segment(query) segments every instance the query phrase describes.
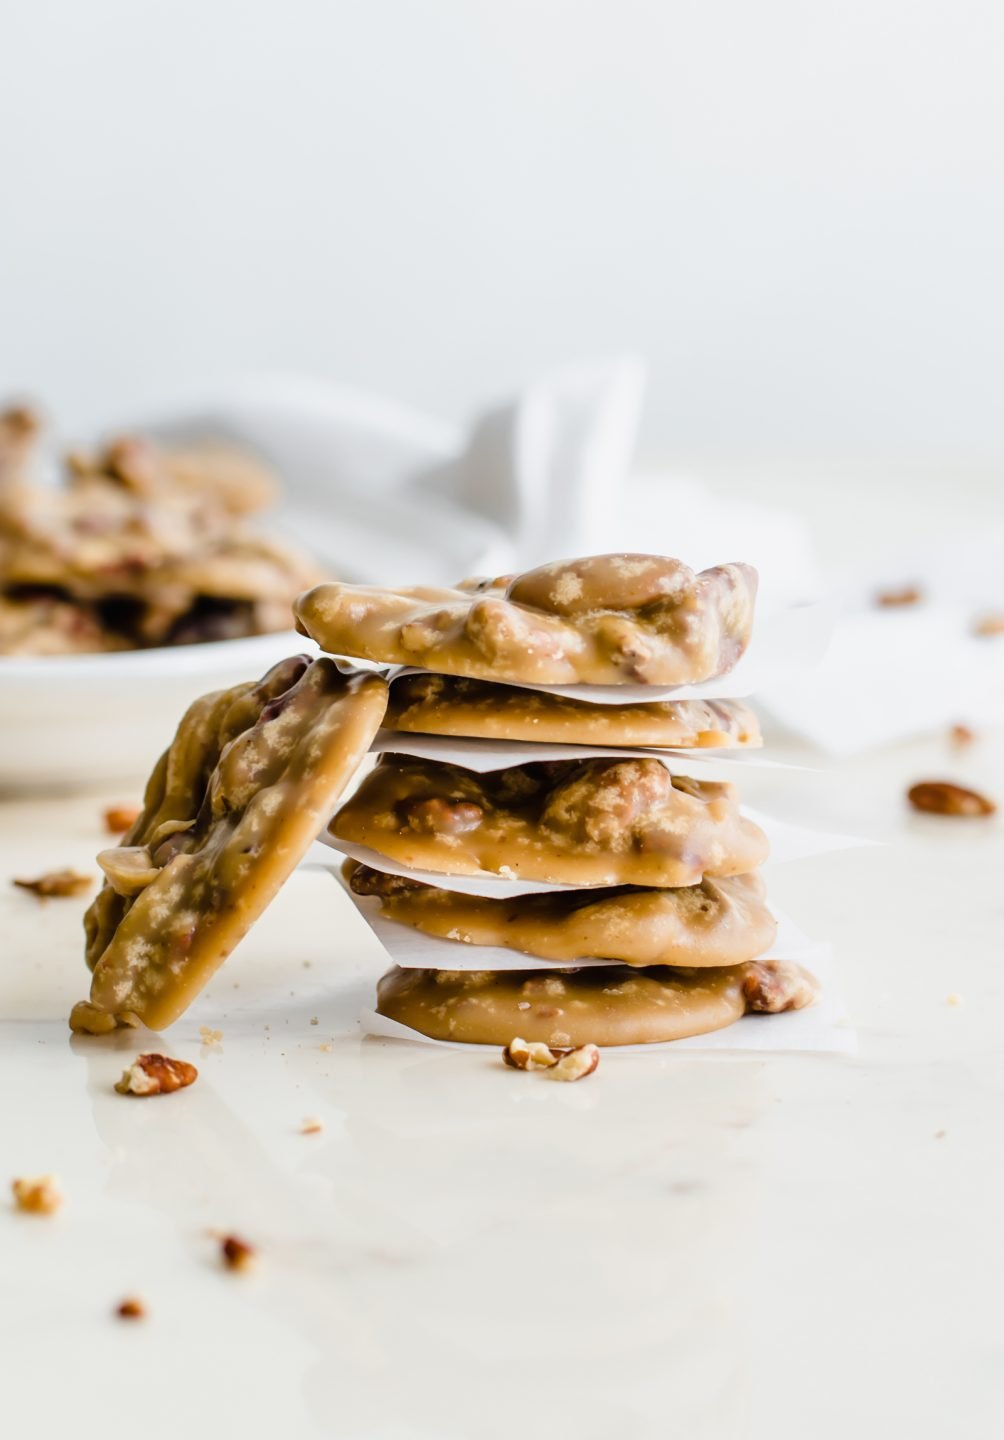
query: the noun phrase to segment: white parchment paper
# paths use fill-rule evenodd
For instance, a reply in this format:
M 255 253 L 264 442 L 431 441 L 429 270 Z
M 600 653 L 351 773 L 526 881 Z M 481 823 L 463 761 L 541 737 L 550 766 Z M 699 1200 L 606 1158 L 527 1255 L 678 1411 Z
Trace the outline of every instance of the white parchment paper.
M 586 744 L 565 744 L 529 741 L 505 741 L 404 732 L 381 728 L 370 746 L 373 753 L 391 753 L 456 765 L 480 774 L 533 763 L 602 758 L 625 760 L 644 758 L 659 760 L 673 773 L 701 780 L 739 782 L 746 770 L 804 770 L 808 768 L 770 759 L 757 750 L 637 747 L 599 747 Z
M 389 919 L 381 914 L 379 898 L 356 896 L 337 873 L 336 878 L 384 948 L 390 961 L 404 968 L 428 968 L 458 971 L 503 970 L 550 970 L 605 966 L 619 962 L 601 958 L 587 958 L 564 962 L 533 956 L 501 946 L 475 946 L 430 935 L 412 926 Z M 827 947 L 809 938 L 789 916 L 771 907 L 779 926 L 773 945 L 758 958 L 796 961 L 811 967 Z
M 577 699 L 596 704 L 617 705 L 668 700 L 740 698 L 817 663 L 825 653 L 833 628 L 833 611 L 828 601 L 815 601 L 807 604 L 777 608 L 757 616 L 752 637 L 745 653 L 733 669 L 725 675 L 696 684 L 672 686 L 634 685 L 539 685 L 507 680 L 502 683 Z M 422 667 L 401 666 L 389 668 L 388 678 L 392 680 L 402 675 L 432 673 Z
M 384 855 L 369 847 L 335 837 L 326 830 L 318 837 L 323 846 L 378 870 L 457 892 L 503 899 L 520 895 L 589 888 L 610 888 L 533 881 L 486 872 L 475 875 L 452 875 L 408 866 Z M 770 864 L 777 865 L 821 854 L 873 845 L 872 841 L 838 833 L 813 830 L 743 806 L 742 813 L 764 830 L 770 845 Z M 321 858 L 315 850 L 310 857 L 315 862 Z

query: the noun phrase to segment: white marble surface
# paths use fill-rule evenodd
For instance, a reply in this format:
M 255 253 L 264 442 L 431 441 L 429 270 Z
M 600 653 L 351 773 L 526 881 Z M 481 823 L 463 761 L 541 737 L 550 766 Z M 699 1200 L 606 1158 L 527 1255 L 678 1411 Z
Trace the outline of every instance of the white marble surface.
M 1004 1061 L 997 1010 L 1004 993 L 1004 821 L 957 823 L 907 816 L 901 796 L 908 780 L 942 774 L 971 779 L 1004 800 L 1004 737 L 986 737 L 961 759 L 940 739 L 844 765 L 823 779 L 769 777 L 771 787 L 811 784 L 821 823 L 889 838 L 888 846 L 807 860 L 777 872 L 773 893 L 811 932 L 834 939 L 861 1045 L 857 1057 L 609 1056 L 589 1081 L 566 1087 L 504 1069 L 496 1058 L 358 1037 L 353 1020 L 380 967 L 367 930 L 325 875 L 301 873 L 162 1048 L 199 1064 L 200 1081 L 184 1094 L 144 1102 L 116 1096 L 111 1085 L 140 1037 L 71 1042 L 64 1017 L 86 988 L 78 925 L 84 901 L 38 903 L 7 880 L 67 863 L 92 867 L 103 801 L 128 795 L 0 804 L 0 1178 L 54 1170 L 68 1200 L 53 1220 L 17 1216 L 0 1193 L 0 1432 L 38 1436 L 336 1436 L 346 1440 L 484 1440 L 526 1434 L 638 1440 L 825 1440 L 844 1435 L 999 1436 L 1004 1363 L 1001 1132 Z M 220 1271 L 210 1229 L 235 1230 L 261 1247 L 258 1273 L 242 1277 Z M 111 1317 L 116 1301 L 134 1291 L 150 1308 L 146 1321 L 130 1326 Z M 218 1050 L 199 1044 L 202 1025 L 224 1030 Z M 302 1118 L 317 1115 L 324 1132 L 299 1134 Z

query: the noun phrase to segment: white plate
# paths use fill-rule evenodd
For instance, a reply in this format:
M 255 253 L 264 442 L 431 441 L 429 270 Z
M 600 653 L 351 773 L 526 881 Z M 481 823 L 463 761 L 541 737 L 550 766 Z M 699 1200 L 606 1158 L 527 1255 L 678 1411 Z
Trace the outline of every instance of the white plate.
M 18 793 L 83 789 L 117 782 L 141 784 L 172 735 L 185 708 L 201 694 L 252 678 L 283 657 L 312 646 L 296 633 L 286 632 L 237 640 L 122 653 L 27 659 L 0 659 L 0 793 Z
M 299 652 L 317 653 L 316 645 L 293 631 L 235 640 L 98 655 L 0 659 L 0 794 L 77 790 L 114 783 L 140 785 L 172 736 L 185 707 L 203 693 L 255 678 L 280 659 Z M 414 504 L 338 494 L 324 511 L 308 505 L 289 505 L 275 521 L 274 529 L 313 551 L 330 574 L 358 583 L 387 582 L 396 571 L 420 577 L 424 570 L 451 577 L 493 568 L 489 527 L 467 522 L 448 502 L 431 501 L 423 507 L 424 527 L 419 526 Z

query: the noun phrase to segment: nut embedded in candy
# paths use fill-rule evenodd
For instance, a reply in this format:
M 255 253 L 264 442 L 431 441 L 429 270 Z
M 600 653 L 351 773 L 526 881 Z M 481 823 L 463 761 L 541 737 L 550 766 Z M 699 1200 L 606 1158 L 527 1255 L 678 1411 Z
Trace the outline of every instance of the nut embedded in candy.
M 736 787 L 672 774 L 662 761 L 648 756 L 622 760 L 607 758 L 531 763 L 481 774 L 450 763 L 386 753 L 334 817 L 329 830 L 335 838 L 363 845 L 403 865 L 451 875 L 507 874 L 524 880 L 590 886 L 631 884 L 681 887 L 699 882 L 703 876 L 723 877 L 750 872 L 766 858 L 769 844 L 760 828 L 741 813 Z
M 749 1010 L 753 1012 L 776 1013 L 805 1008 L 815 1003 L 819 994 L 819 983 L 812 974 L 793 962 L 774 960 L 749 962 L 744 968 L 743 993 Z

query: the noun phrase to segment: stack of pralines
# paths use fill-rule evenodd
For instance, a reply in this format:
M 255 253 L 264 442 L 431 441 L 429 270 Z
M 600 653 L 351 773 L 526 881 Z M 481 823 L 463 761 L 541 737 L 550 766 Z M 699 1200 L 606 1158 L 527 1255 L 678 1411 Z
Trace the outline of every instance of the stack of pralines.
M 388 590 L 328 583 L 309 591 L 296 606 L 300 628 L 330 653 L 409 669 L 393 678 L 385 727 L 401 735 L 400 753 L 386 752 L 330 824 L 330 838 L 354 850 L 343 871 L 362 911 L 425 933 L 438 968 L 393 967 L 378 984 L 379 1013 L 437 1040 L 505 1045 L 511 1064 L 550 1066 L 574 1079 L 596 1066 L 596 1046 L 664 1042 L 723 1028 L 750 1011 L 773 1012 L 810 1005 L 819 989 L 812 976 L 792 962 L 764 959 L 777 933 L 759 870 L 768 853 L 767 837 L 740 809 L 736 787 L 674 772 L 672 751 L 742 749 L 761 745 L 757 717 L 738 699 L 666 699 L 666 688 L 701 685 L 732 670 L 750 641 L 757 579 L 751 567 L 731 563 L 696 574 L 681 562 L 660 556 L 615 554 L 545 565 L 523 575 L 445 589 Z M 526 751 L 519 764 L 486 770 L 407 751 L 417 736 L 468 738 Z M 499 950 L 535 957 L 535 968 L 499 968 Z M 535 745 L 582 747 L 566 758 L 534 760 Z M 474 970 L 464 946 L 485 947 L 485 965 Z M 474 877 L 482 894 L 450 887 L 455 877 Z

